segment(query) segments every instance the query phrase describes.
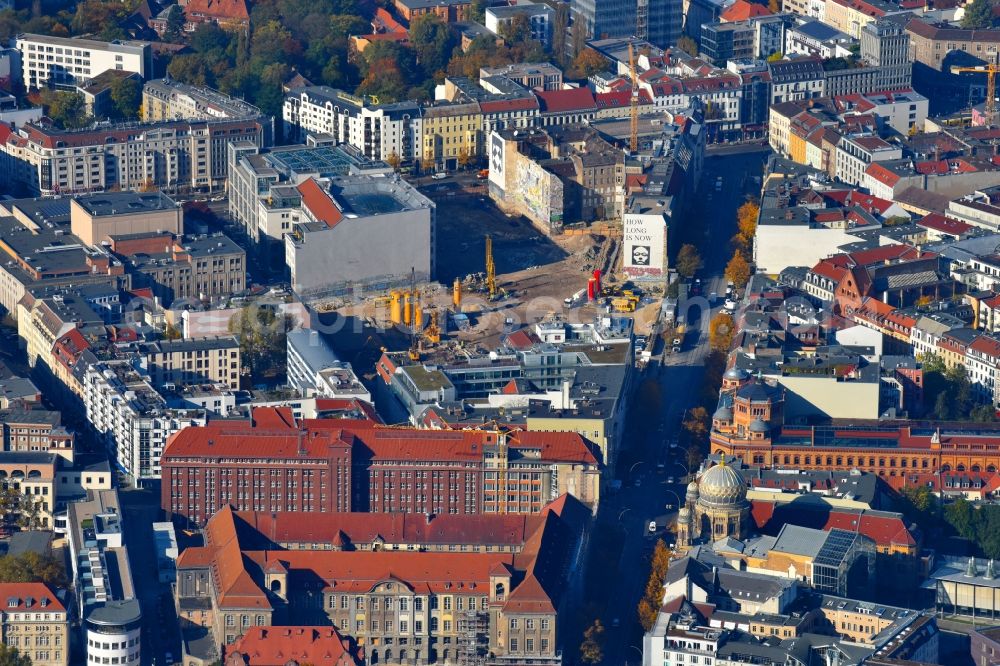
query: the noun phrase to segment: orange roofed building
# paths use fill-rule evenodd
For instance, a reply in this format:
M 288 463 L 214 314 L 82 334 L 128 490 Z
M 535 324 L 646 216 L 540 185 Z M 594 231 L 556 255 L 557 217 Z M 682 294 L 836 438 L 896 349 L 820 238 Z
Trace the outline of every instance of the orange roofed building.
M 295 419 L 289 408 L 257 408 L 249 421 L 212 421 L 207 426 L 187 428 L 170 437 L 161 459 L 161 505 L 168 515 L 194 525 L 203 525 L 215 512 L 227 505 L 241 511 L 277 512 L 281 511 L 446 514 L 537 513 L 549 502 L 567 492 L 595 509 L 599 498 L 600 466 L 588 443 L 578 433 L 469 430 L 432 431 L 407 428 L 392 428 L 365 420 L 339 419 Z
M 350 641 L 341 636 L 334 627 L 254 627 L 226 649 L 225 666 L 303 666 L 307 664 L 314 666 L 355 666 L 364 663 L 362 655 L 352 650 Z
M 558 611 L 566 604 L 573 604 L 578 591 L 565 572 L 578 571 L 580 547 L 591 518 L 587 509 L 567 496 L 552 503 L 515 538 L 516 548 L 491 551 L 491 542 L 508 543 L 506 516 L 471 517 L 460 530 L 453 523 L 434 524 L 439 518 L 426 518 L 432 527 L 404 550 L 384 550 L 378 534 L 373 540 L 370 528 L 348 514 L 340 520 L 342 526 L 324 543 L 312 536 L 285 549 L 265 531 L 257 531 L 256 518 L 223 508 L 206 525 L 204 546 L 185 549 L 177 561 L 176 601 L 186 633 L 208 632 L 217 644 L 226 645 L 226 666 L 238 666 L 237 653 L 247 666 L 295 663 L 351 664 L 343 659 L 363 654 L 367 664 L 421 664 L 456 663 L 462 655 L 492 656 L 504 663 L 561 664 L 557 643 Z M 272 515 L 260 528 L 276 533 L 306 529 L 313 513 Z M 341 651 L 332 644 L 335 635 L 301 637 L 292 653 L 287 631 L 308 631 L 320 625 L 335 628 Z M 330 641 L 329 655 L 312 650 L 310 641 Z M 428 550 L 443 542 L 451 542 L 448 551 Z M 282 649 L 283 661 L 267 661 L 277 658 L 276 649 Z M 212 655 L 193 655 L 211 661 Z

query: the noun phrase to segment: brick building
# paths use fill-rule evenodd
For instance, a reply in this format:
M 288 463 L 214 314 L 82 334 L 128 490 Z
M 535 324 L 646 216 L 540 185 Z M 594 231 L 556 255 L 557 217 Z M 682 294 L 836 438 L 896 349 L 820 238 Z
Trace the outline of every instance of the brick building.
M 162 457 L 162 508 L 173 516 L 200 526 L 226 504 L 242 511 L 361 511 L 377 513 L 399 512 L 431 514 L 538 513 L 546 504 L 566 492 L 595 508 L 598 500 L 600 468 L 589 444 L 578 434 L 557 432 L 435 431 L 380 426 L 372 422 L 340 419 L 296 421 L 288 408 L 258 408 L 250 421 L 218 422 L 183 430 L 172 436 Z

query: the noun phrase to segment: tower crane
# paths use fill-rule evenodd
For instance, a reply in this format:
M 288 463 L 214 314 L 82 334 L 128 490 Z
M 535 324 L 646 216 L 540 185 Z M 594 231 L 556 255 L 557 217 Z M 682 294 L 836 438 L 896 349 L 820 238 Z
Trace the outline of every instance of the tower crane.
M 987 85 L 985 107 L 984 111 L 988 122 L 992 124 L 995 120 L 996 106 L 996 76 L 1000 71 L 1000 65 L 990 63 L 985 65 L 968 67 L 958 66 L 951 66 L 951 74 L 968 73 L 985 73 L 987 77 Z
M 636 69 L 633 45 L 629 43 L 629 69 L 631 81 L 630 114 L 630 151 L 636 154 L 638 146 L 638 112 L 639 98 L 638 79 Z

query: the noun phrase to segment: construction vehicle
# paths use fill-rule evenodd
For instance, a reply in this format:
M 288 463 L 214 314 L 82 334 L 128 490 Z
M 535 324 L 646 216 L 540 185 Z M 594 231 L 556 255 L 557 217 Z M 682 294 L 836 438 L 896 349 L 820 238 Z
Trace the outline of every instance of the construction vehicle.
M 635 312 L 639 303 L 640 299 L 632 290 L 624 290 L 621 295 L 613 297 L 611 301 L 611 305 L 614 310 L 618 312 Z
M 990 63 L 985 65 L 968 67 L 956 66 L 952 66 L 950 70 L 952 74 L 969 73 L 985 73 L 987 76 L 987 83 L 986 96 L 984 112 L 988 124 L 993 124 L 996 120 L 996 76 L 1000 69 L 1000 65 Z

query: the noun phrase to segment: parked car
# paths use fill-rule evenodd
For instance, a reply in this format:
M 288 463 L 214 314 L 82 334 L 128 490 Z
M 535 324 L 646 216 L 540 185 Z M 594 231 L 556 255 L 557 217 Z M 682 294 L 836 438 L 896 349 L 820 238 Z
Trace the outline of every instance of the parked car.
M 648 527 L 648 531 L 651 533 L 655 533 L 657 530 L 657 526 L 655 521 L 650 521 Z
M 447 174 L 443 172 L 437 172 L 432 175 L 431 178 L 437 180 L 441 180 L 447 178 Z
M 727 298 L 725 302 L 725 309 L 730 311 L 734 311 L 736 309 L 737 305 L 736 301 L 731 298 Z

